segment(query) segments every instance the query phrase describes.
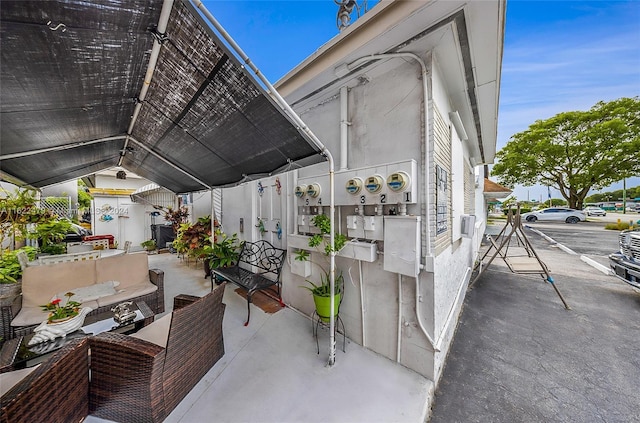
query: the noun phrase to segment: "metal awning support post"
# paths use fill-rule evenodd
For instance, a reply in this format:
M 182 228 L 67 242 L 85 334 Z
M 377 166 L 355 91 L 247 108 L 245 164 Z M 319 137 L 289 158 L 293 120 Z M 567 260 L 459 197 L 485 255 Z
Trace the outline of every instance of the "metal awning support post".
M 229 44 L 242 60 L 265 85 L 272 97 L 285 112 L 313 142 L 327 159 L 329 163 L 330 205 L 330 244 L 331 248 L 330 259 L 330 273 L 329 271 L 331 293 L 330 298 L 330 343 L 328 365 L 331 366 L 335 363 L 335 335 L 334 330 L 335 326 L 334 309 L 335 268 L 334 233 L 335 206 L 334 201 L 334 160 L 331 153 L 282 97 L 268 80 L 253 63 L 240 47 L 206 8 L 200 0 L 191 0 L 191 2 L 209 21 L 220 34 Z
M 111 141 L 116 141 L 121 140 L 127 137 L 124 135 L 117 136 L 108 137 L 87 141 L 81 141 L 69 144 L 53 147 L 38 149 L 15 153 L 10 154 L 0 155 L 0 160 L 6 160 L 16 158 L 27 157 L 33 155 L 49 152 L 66 150 L 73 149 L 79 147 Z
M 127 134 L 131 135 L 141 108 L 144 101 L 154 73 L 160 51 L 161 45 L 160 41 L 156 38 L 154 41 L 143 85 L 128 128 Z M 162 36 L 165 34 L 171 11 L 173 7 L 174 0 L 164 0 L 156 30 L 158 35 Z
M 182 173 L 200 184 L 207 189 L 212 189 L 212 187 L 180 167 L 179 167 L 172 163 L 161 155 L 156 152 L 131 136 L 129 136 L 128 140 L 134 143 L 149 153 L 174 169 Z

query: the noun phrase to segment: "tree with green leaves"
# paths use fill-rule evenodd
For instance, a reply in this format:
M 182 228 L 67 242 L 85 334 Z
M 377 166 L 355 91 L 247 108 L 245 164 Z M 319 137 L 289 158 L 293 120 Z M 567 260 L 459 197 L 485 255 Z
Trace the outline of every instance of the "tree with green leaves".
M 527 186 L 538 184 L 557 188 L 571 207 L 580 209 L 590 189 L 601 189 L 625 178 L 640 174 L 640 98 L 634 97 L 596 103 L 589 111 L 564 112 L 548 119 L 535 121 L 527 130 L 513 135 L 505 147 L 496 154 L 498 161 L 493 167 L 492 174 L 498 177 L 500 183 L 509 186 L 520 184 Z

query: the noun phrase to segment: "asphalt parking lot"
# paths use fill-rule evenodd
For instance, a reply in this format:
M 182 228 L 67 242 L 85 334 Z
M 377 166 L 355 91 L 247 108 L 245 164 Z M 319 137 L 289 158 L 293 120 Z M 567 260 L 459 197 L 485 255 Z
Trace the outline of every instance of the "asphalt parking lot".
M 572 308 L 566 310 L 550 285 L 538 275 L 513 274 L 501 259 L 496 259 L 467 293 L 458 327 L 436 395 L 431 418 L 431 423 L 475 422 L 640 422 L 640 401 L 636 398 L 640 387 L 640 292 L 612 276 L 600 272 L 580 259 L 582 253 L 569 254 L 554 243 L 532 231 L 524 230 L 536 252 L 550 270 L 556 285 Z M 567 241 L 567 248 L 604 260 L 609 253 L 617 249 L 617 231 L 602 230 L 604 223 L 582 222 L 576 225 L 536 222 L 535 228 L 557 240 Z
M 525 228 L 537 229 L 554 240 L 579 254 L 598 255 L 605 257 L 609 254 L 618 250 L 618 239 L 619 231 L 603 229 L 606 223 L 599 221 L 594 221 L 594 218 L 589 218 L 588 222 L 582 222 L 575 224 L 541 222 L 529 223 L 524 223 Z

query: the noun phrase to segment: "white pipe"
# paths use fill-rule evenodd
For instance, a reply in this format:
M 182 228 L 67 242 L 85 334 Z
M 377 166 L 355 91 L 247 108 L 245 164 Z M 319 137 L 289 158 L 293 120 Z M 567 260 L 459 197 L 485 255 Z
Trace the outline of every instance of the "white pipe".
M 84 141 L 53 147 L 44 148 L 40 149 L 3 155 L 0 155 L 0 160 L 6 160 L 16 158 L 25 157 L 38 154 L 49 152 L 57 151 L 61 151 L 71 149 L 82 146 L 90 145 L 104 142 L 124 139 L 127 137 L 124 135 L 115 136 L 109 137 L 88 141 Z
M 398 315 L 397 338 L 397 352 L 396 359 L 397 363 L 400 363 L 401 357 L 401 349 L 402 327 L 402 275 L 398 272 Z
M 188 172 L 179 167 L 172 163 L 162 156 L 153 150 L 142 143 L 136 140 L 134 137 L 130 136 L 129 139 L 137 145 L 160 160 L 174 169 L 182 173 L 195 181 L 199 183 L 208 189 L 212 189 L 211 186 L 192 175 Z
M 439 352 L 440 350 L 436 345 L 436 344 L 433 340 L 424 326 L 422 322 L 420 310 L 420 295 L 419 278 L 417 275 L 415 278 L 416 284 L 415 288 L 416 296 L 416 317 L 420 328 L 427 339 L 431 345 L 435 352 Z
M 361 316 L 362 328 L 361 326 L 362 332 L 362 346 L 366 348 L 365 314 L 364 290 L 363 281 L 363 276 L 362 272 L 363 270 L 362 265 L 362 261 L 358 259 L 359 271 L 360 297 L 361 305 Z
M 155 39 L 152 49 L 143 85 L 138 98 L 138 102 L 135 107 L 127 132 L 127 134 L 131 134 L 150 85 L 157 62 L 160 51 L 161 45 L 159 41 Z M 173 0 L 164 0 L 159 19 L 157 28 L 157 32 L 164 36 L 173 5 Z
M 348 127 L 350 124 L 348 114 L 348 90 L 347 86 L 342 86 L 340 89 L 340 156 L 340 162 L 339 171 L 348 170 Z
M 297 224 L 298 216 L 298 204 L 296 199 L 293 199 L 294 206 L 293 207 L 293 234 L 298 234 L 298 222 Z M 294 169 L 292 173 L 292 184 L 290 188 L 289 186 L 289 191 L 292 192 L 298 184 L 298 169 Z
M 334 237 L 335 213 L 334 171 L 335 167 L 333 157 L 331 153 L 275 89 L 268 80 L 253 63 L 240 47 L 206 8 L 200 0 L 190 0 L 195 5 L 236 52 L 244 62 L 265 85 L 272 97 L 298 126 L 300 130 L 304 131 L 311 140 L 328 160 L 329 164 L 330 204 L 330 245 L 332 249 L 330 256 L 330 273 L 329 271 L 331 296 L 330 297 L 330 343 L 328 365 L 332 367 L 335 363 L 335 335 L 334 330 L 335 326 L 334 311 L 335 265 Z
M 352 71 L 358 66 L 363 64 L 369 61 L 376 60 L 394 58 L 410 58 L 418 62 L 421 68 L 423 89 L 424 113 L 423 119 L 424 125 L 424 139 L 425 157 L 427 161 L 424 171 L 425 177 L 425 197 L 426 209 L 425 224 L 426 242 L 425 261 L 429 260 L 432 254 L 430 242 L 431 238 L 430 212 L 431 208 L 429 190 L 430 182 L 429 161 L 428 123 L 428 72 L 425 62 L 415 53 L 395 53 L 375 54 L 362 57 L 346 65 L 347 71 Z
M 121 166 L 124 159 L 124 157 L 126 153 L 129 141 L 129 135 L 127 135 L 125 139 L 125 142 L 118 161 L 117 166 Z
M 213 188 L 210 189 L 211 212 L 211 233 L 210 240 L 212 248 L 215 243 L 215 221 L 217 220 L 217 216 L 215 214 L 214 193 Z M 222 223 L 220 219 L 218 223 L 221 225 Z

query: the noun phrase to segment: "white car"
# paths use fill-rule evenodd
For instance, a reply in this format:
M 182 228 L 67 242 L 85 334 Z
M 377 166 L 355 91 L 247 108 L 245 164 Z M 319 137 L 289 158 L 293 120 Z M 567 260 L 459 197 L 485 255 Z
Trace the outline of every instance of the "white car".
M 586 206 L 583 210 L 587 216 L 606 216 L 606 211 L 599 207 L 591 206 L 587 207 Z
M 545 221 L 563 221 L 567 223 L 577 223 L 581 221 L 586 221 L 586 217 L 585 212 L 563 207 L 551 207 L 522 214 L 522 218 L 528 222 Z

